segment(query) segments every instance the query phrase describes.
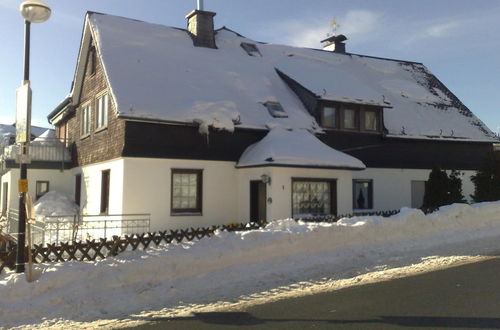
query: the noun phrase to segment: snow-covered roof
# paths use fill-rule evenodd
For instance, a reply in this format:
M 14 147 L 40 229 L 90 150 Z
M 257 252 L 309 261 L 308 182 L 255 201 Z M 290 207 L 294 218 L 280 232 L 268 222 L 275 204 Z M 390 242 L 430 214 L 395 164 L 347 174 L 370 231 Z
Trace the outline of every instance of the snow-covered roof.
M 304 129 L 297 129 L 289 130 L 277 127 L 271 129 L 267 135 L 260 141 L 249 146 L 244 152 L 237 163 L 236 167 L 241 168 L 248 167 L 271 166 L 278 166 L 336 168 L 361 170 L 365 169 L 365 165 L 358 159 L 329 147 L 308 131 Z
M 318 125 L 299 99 L 278 75 L 276 69 L 290 77 L 321 99 L 384 106 L 384 124 L 389 136 L 417 138 L 461 139 L 477 141 L 494 141 L 492 132 L 433 75 L 422 64 L 349 54 L 341 54 L 313 49 L 258 43 L 225 28 L 218 30 L 215 37 L 218 50 L 194 46 L 191 38 L 185 30 L 119 17 L 89 12 L 87 18 L 101 58 L 119 116 L 134 119 L 189 123 L 194 123 L 232 131 L 235 126 L 247 128 L 265 128 L 278 125 L 285 127 L 318 130 Z M 273 118 L 262 104 L 269 100 L 278 100 L 289 117 Z M 242 42 L 256 44 L 260 54 L 252 57 L 240 46 Z
M 12 125 L 0 124 L 0 141 L 2 141 L 12 136 L 15 136 L 16 132 L 16 128 L 15 125 Z M 36 126 L 31 126 L 31 134 L 36 137 L 40 136 L 42 134 L 49 129 L 45 128 L 44 128 Z

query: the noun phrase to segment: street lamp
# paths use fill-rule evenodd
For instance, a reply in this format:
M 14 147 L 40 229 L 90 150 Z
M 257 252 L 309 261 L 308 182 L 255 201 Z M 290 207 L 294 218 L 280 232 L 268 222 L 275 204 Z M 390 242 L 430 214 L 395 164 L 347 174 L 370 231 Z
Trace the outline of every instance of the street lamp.
M 26 193 L 28 192 L 27 165 L 29 162 L 28 146 L 30 141 L 31 115 L 31 92 L 29 79 L 30 39 L 30 31 L 31 23 L 42 23 L 49 19 L 51 14 L 51 10 L 49 6 L 41 1 L 24 1 L 20 6 L 20 12 L 25 21 L 24 67 L 24 78 L 21 87 L 17 89 L 16 104 L 17 102 L 16 123 L 16 142 L 20 147 L 19 157 L 18 160 L 20 164 L 19 197 L 19 211 L 18 236 L 16 260 L 16 273 L 23 273 L 25 270 L 25 243 L 26 221 L 26 211 L 25 207 Z

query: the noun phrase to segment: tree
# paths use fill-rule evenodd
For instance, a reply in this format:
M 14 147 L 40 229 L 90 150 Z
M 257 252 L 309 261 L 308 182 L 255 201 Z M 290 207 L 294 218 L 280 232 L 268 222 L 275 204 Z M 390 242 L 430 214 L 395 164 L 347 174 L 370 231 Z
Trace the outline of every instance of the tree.
M 425 188 L 424 200 L 422 208 L 427 209 L 434 209 L 444 205 L 448 205 L 454 203 L 464 202 L 464 197 L 462 193 L 462 181 L 460 177 L 461 173 L 458 171 L 453 170 L 449 177 L 446 172 L 436 165 L 432 170 L 426 183 Z
M 471 196 L 475 202 L 492 201 L 500 200 L 500 157 L 493 152 L 490 152 L 482 163 L 480 169 L 471 178 L 472 181 L 475 187 L 474 194 Z

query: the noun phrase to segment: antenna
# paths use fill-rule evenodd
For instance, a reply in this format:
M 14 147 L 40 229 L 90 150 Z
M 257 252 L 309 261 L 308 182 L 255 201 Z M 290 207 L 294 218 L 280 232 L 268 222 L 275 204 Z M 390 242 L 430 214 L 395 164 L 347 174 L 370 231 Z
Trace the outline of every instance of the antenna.
M 337 21 L 335 17 L 334 17 L 330 23 L 331 29 L 332 27 L 333 36 L 335 36 L 338 28 L 340 28 L 340 24 Z
M 203 0 L 197 0 L 197 10 L 203 11 L 204 9 L 204 7 Z

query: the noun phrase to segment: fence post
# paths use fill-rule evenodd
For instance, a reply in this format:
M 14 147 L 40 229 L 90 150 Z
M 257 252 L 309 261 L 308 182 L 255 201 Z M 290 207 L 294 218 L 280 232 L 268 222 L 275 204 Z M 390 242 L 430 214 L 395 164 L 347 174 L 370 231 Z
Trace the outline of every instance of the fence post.
M 59 241 L 59 221 L 60 220 L 56 219 L 56 245 Z

